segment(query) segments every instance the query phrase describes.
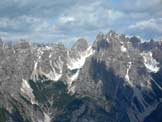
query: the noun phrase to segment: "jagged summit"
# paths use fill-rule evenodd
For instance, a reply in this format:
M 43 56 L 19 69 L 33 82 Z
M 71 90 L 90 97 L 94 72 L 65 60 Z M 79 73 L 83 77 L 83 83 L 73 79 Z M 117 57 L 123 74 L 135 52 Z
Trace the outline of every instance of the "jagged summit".
M 102 33 L 103 32 L 98 33 L 96 37 L 96 41 L 104 40 L 111 41 L 109 40 L 113 41 L 111 40 L 116 39 L 121 35 L 119 33 L 118 35 L 115 31 L 111 30 L 106 34 Z
M 120 51 L 124 51 L 125 53 L 126 49 L 125 47 L 129 46 L 128 45 L 130 46 L 131 44 L 127 44 L 130 42 L 130 38 L 129 38 L 122 34 L 119 34 L 113 31 L 111 31 L 106 34 L 100 33 L 96 36 L 96 40 L 93 44 L 93 48 L 94 48 L 99 51 L 99 50 L 108 49 L 116 50 L 123 49 Z
M 109 42 L 106 40 L 106 36 L 102 33 L 99 33 L 96 37 L 96 41 L 94 42 L 92 47 L 98 51 L 103 49 L 108 48 L 109 43 L 108 45 Z

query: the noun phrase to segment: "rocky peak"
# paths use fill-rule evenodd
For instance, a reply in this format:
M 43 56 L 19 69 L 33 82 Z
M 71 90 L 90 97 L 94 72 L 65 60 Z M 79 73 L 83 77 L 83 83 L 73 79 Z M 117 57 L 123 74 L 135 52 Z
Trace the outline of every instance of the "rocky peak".
M 154 41 L 152 38 L 150 41 L 146 41 L 141 44 L 140 45 L 141 50 L 146 50 L 144 51 L 152 50 L 159 47 L 160 46 L 158 41 Z
M 101 33 L 98 33 L 96 37 L 96 41 L 98 41 L 105 40 L 105 36 L 104 33 L 100 32 Z
M 113 53 L 125 52 L 128 50 L 125 48 L 129 47 L 128 48 L 130 47 L 131 49 L 131 43 L 129 38 L 128 38 L 123 34 L 119 34 L 113 31 L 110 31 L 110 32 L 106 34 L 100 33 L 97 35 L 96 40 L 93 45 L 94 49 L 96 49 L 98 51 L 103 50 L 107 50 L 107 49 Z
M 112 30 L 111 29 L 108 33 L 109 36 L 114 36 L 118 34 L 114 31 Z
M 82 38 L 81 38 L 77 40 L 72 47 L 72 49 L 80 51 L 85 51 L 88 47 L 88 43 L 86 39 Z
M 98 51 L 107 49 L 109 46 L 109 42 L 106 38 L 106 36 L 104 34 L 100 32 L 96 37 L 96 41 L 94 42 L 92 47 L 96 50 Z
M 115 31 L 111 30 L 112 31 L 109 31 L 106 35 L 107 40 L 112 41 L 120 39 L 119 38 L 119 33 L 118 35 Z
M 130 38 L 130 42 L 131 42 L 134 48 L 139 48 L 139 46 L 141 42 L 141 40 L 135 36 L 134 36 Z

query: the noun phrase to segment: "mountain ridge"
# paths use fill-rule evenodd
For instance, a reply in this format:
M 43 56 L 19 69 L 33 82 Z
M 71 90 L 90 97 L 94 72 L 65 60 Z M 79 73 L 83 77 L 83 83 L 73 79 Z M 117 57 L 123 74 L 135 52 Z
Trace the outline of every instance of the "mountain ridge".
M 28 121 L 33 122 L 83 122 L 87 121 L 96 122 L 105 122 L 109 121 L 114 122 L 135 122 L 144 121 L 154 115 L 150 112 L 156 112 L 156 107 L 160 105 L 161 101 L 162 83 L 161 74 L 162 60 L 162 42 L 160 41 L 141 42 L 139 38 L 133 37 L 129 38 L 122 34 L 118 34 L 111 30 L 108 34 L 99 33 L 96 37 L 96 41 L 90 46 L 85 39 L 80 39 L 70 48 L 65 48 L 63 44 L 40 45 L 29 43 L 25 41 L 12 45 L 0 42 L 0 75 L 1 79 L 0 84 L 0 97 L 2 100 L 0 103 L 2 110 L 5 109 L 6 121 L 17 122 L 24 122 Z

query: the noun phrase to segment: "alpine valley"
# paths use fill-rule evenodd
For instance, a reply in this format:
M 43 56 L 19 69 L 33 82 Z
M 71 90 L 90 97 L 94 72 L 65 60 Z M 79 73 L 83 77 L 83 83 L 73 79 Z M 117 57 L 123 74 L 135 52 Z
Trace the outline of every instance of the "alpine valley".
M 106 34 L 100 33 L 96 36 L 96 40 L 90 46 L 85 39 L 80 39 L 70 48 L 66 48 L 62 43 L 54 44 L 46 44 L 30 43 L 27 41 L 22 41 L 13 43 L 0 40 L 0 122 L 162 122 L 162 41 L 143 41 L 139 38 L 135 37 L 128 37 L 122 34 L 118 34 L 112 31 Z

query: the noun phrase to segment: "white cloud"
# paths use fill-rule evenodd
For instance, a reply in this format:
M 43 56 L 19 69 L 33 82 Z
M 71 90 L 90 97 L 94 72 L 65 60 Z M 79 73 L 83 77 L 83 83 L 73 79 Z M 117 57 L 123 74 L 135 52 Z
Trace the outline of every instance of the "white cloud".
M 142 30 L 149 29 L 154 30 L 160 32 L 162 32 L 162 18 L 155 19 L 151 18 L 153 19 L 145 20 L 137 22 L 136 23 L 129 26 L 129 29 L 138 29 Z
M 121 11 L 117 11 L 110 9 L 106 10 L 106 12 L 109 20 L 110 19 L 115 20 L 120 18 L 123 17 L 124 17 L 124 13 L 120 12 Z
M 124 13 L 120 11 L 111 9 L 112 8 L 106 8 L 103 6 L 102 5 L 102 1 L 95 1 L 90 4 L 80 5 L 82 4 L 77 4 L 70 9 L 69 9 L 60 17 L 56 23 L 57 28 L 61 30 L 65 30 L 66 32 L 77 33 L 84 33 L 92 31 L 102 31 L 98 29 L 104 29 L 107 25 L 107 28 L 117 20 L 122 18 L 123 16 L 124 18 Z
M 59 19 L 60 24 L 66 24 L 72 22 L 76 21 L 75 20 L 75 18 L 71 16 L 63 16 L 59 18 Z

